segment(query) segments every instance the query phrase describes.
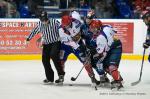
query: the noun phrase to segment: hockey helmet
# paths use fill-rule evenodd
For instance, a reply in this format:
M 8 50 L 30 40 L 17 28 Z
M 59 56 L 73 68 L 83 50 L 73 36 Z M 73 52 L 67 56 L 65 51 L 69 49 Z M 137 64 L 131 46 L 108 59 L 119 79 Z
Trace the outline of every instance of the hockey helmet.
M 87 18 L 90 19 L 96 18 L 94 10 L 89 10 L 87 14 Z
M 102 22 L 99 20 L 92 20 L 91 25 L 90 23 L 90 28 L 97 28 L 98 29 L 102 26 Z
M 48 20 L 48 16 L 46 11 L 42 11 L 39 18 L 40 18 L 41 21 L 44 22 L 42 21 L 47 21 Z
M 99 20 L 92 20 L 92 22 L 90 24 L 90 31 L 94 33 L 98 31 L 98 29 L 99 31 L 102 25 L 102 22 Z
M 61 23 L 63 27 L 66 27 L 70 25 L 72 21 L 72 18 L 70 16 L 66 15 L 62 17 Z

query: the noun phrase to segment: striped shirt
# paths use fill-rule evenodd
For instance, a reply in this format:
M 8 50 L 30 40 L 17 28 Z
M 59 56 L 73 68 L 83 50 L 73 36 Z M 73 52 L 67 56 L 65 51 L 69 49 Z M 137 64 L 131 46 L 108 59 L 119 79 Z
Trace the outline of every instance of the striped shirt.
M 55 19 L 50 18 L 48 24 L 43 24 L 40 20 L 37 25 L 32 31 L 28 37 L 27 39 L 30 40 L 37 34 L 40 33 L 42 33 L 42 43 L 44 44 L 48 44 L 53 43 L 59 41 L 60 41 L 59 30 L 58 31 L 59 26 L 59 22 Z

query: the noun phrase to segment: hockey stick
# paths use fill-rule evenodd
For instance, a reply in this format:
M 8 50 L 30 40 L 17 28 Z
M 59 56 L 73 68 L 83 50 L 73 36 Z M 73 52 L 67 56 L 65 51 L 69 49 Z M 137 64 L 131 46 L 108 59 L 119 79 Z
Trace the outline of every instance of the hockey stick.
M 71 77 L 71 81 L 75 81 L 78 77 L 82 71 L 83 69 L 86 65 L 83 65 L 81 69 L 77 75 L 76 77 Z M 85 64 L 89 62 L 91 54 L 90 55 L 90 51 L 87 55 L 87 62 L 86 60 Z
M 86 65 L 82 66 L 81 70 L 80 71 L 76 77 L 71 77 L 71 81 L 75 81 L 78 77 L 85 66 Z
M 141 67 L 139 80 L 135 82 L 131 83 L 131 86 L 134 86 L 138 84 L 138 82 L 139 84 L 141 80 L 143 67 L 145 54 L 145 50 L 144 48 L 142 61 Z

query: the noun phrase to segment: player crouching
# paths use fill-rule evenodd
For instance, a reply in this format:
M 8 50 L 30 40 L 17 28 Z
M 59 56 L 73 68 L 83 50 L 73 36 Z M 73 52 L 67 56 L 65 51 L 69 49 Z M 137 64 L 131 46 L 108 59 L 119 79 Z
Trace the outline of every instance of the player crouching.
M 84 44 L 82 40 L 80 30 L 81 32 L 81 27 L 82 23 L 80 21 L 73 18 L 69 16 L 63 16 L 61 22 L 61 26 L 59 30 L 60 30 L 61 44 L 61 52 L 60 56 L 61 62 L 63 69 L 65 66 L 65 62 L 67 61 L 67 57 L 72 53 L 79 59 L 82 64 L 83 62 L 84 67 L 86 70 L 88 74 L 91 79 L 93 87 L 96 87 L 96 81 L 94 73 L 92 69 L 92 67 L 90 63 L 90 58 L 86 50 L 86 46 Z M 55 81 L 57 82 L 55 83 L 59 83 L 59 79 Z
M 122 51 L 122 44 L 120 40 L 119 39 L 115 39 L 114 36 L 116 32 L 112 27 L 113 26 L 107 25 L 103 25 L 99 23 L 102 23 L 98 20 L 93 20 L 90 25 L 90 30 L 95 38 L 96 42 L 96 52 L 94 56 L 93 54 L 93 59 L 98 59 L 97 64 L 96 62 L 96 67 L 100 75 L 100 79 L 102 80 L 102 79 L 106 80 L 105 77 L 106 77 L 105 74 L 104 70 L 112 76 L 113 80 L 111 83 L 111 88 L 115 88 L 119 89 L 123 87 L 122 82 L 123 80 L 118 70 L 119 64 L 121 59 Z

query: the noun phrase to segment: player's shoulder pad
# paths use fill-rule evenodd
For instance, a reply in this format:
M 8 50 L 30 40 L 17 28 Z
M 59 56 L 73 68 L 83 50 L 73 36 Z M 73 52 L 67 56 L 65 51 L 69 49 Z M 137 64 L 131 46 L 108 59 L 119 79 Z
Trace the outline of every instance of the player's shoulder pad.
M 73 22 L 78 25 L 74 26 L 77 28 L 81 27 L 82 24 L 79 20 L 72 18 L 72 22 Z
M 105 35 L 99 35 L 96 40 L 98 44 L 99 43 L 107 43 L 107 39 L 103 36 Z
M 118 32 L 110 25 L 105 25 L 102 27 L 102 31 L 105 33 L 109 33 L 113 35 Z

